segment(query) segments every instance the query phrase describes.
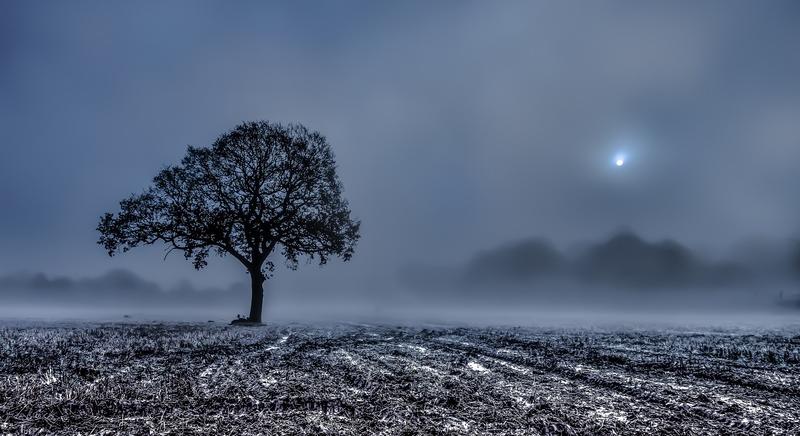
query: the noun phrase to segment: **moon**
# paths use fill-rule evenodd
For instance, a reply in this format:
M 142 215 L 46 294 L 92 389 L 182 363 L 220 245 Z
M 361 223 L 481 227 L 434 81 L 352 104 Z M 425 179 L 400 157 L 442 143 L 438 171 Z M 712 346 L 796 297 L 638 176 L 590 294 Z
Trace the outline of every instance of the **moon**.
M 627 153 L 626 153 L 622 151 L 618 151 L 612 156 L 611 163 L 613 166 L 619 168 L 625 165 L 627 160 Z

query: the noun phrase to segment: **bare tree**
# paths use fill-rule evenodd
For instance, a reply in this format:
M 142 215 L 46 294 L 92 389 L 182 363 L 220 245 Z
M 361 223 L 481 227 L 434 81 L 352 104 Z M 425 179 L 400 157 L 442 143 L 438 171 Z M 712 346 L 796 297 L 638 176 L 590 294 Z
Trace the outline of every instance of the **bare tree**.
M 208 254 L 231 255 L 244 265 L 251 278 L 252 298 L 248 321 L 258 324 L 262 320 L 263 284 L 275 268 L 270 255 L 278 251 L 291 269 L 297 269 L 299 257 L 318 260 L 321 266 L 333 255 L 350 260 L 359 236 L 359 221 L 353 220 L 347 201 L 342 196 L 342 185 L 337 175 L 334 155 L 325 137 L 298 124 L 285 125 L 262 121 L 244 123 L 219 137 L 210 148 L 190 147 L 180 165 L 165 168 L 154 178 L 153 185 L 141 194 L 132 196 L 120 202 L 120 210 L 117 214 L 107 213 L 101 217 L 98 229 L 101 235 L 98 242 L 112 255 L 138 246 L 164 242 L 170 251 L 179 250 L 198 270 L 206 266 Z

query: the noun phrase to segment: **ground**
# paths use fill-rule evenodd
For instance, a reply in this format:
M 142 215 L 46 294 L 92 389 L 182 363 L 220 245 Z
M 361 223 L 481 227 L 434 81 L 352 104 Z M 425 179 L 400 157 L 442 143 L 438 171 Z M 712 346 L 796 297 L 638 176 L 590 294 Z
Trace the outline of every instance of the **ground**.
M 800 328 L 753 332 L 733 330 L 679 330 L 407 327 L 364 325 L 268 325 L 261 327 L 238 327 L 207 324 L 0 324 L 0 434 L 527 434 L 798 434 L 800 427 Z

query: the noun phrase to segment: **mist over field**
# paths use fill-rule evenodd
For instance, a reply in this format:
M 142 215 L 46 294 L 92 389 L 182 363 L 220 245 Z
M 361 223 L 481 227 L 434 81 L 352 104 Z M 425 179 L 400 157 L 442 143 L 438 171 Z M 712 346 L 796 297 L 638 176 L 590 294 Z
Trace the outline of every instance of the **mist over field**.
M 586 322 L 639 322 L 650 321 L 681 323 L 705 319 L 719 323 L 747 320 L 766 323 L 791 321 L 800 307 L 800 245 L 795 241 L 751 241 L 721 258 L 711 258 L 675 241 L 646 241 L 628 229 L 597 242 L 587 242 L 562 250 L 544 238 L 527 239 L 474 253 L 460 264 L 445 266 L 409 264 L 399 267 L 393 279 L 369 288 L 312 287 L 287 290 L 267 282 L 267 316 L 273 321 L 336 321 L 469 323 L 475 325 L 510 324 L 531 325 Z M 117 269 L 98 276 L 79 278 L 33 273 L 14 273 L 0 276 L 1 315 L 14 318 L 71 319 L 86 317 L 90 319 L 189 320 L 224 320 L 236 313 L 245 313 L 250 290 L 244 281 L 221 287 L 196 288 L 189 280 L 165 286 L 124 269 Z

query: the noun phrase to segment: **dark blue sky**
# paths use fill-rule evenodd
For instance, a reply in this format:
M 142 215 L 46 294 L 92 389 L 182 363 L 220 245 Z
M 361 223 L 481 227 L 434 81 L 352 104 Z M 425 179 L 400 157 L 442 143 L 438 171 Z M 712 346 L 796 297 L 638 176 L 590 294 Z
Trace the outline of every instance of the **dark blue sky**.
M 651 238 L 671 237 L 708 250 L 723 250 L 742 239 L 757 236 L 780 238 L 796 236 L 800 227 L 800 48 L 800 8 L 797 2 L 334 2 L 34 2 L 1 0 L 0 13 L 0 273 L 22 270 L 88 276 L 114 268 L 127 268 L 157 281 L 184 279 L 215 286 L 242 279 L 242 270 L 231 261 L 213 262 L 207 271 L 195 274 L 179 255 L 163 263 L 160 246 L 111 259 L 95 244 L 97 218 L 128 194 L 142 190 L 163 165 L 179 161 L 187 145 L 205 145 L 242 120 L 299 121 L 327 135 L 337 154 L 342 178 L 355 215 L 363 221 L 363 239 L 352 265 L 278 274 L 285 286 L 338 281 L 344 286 L 377 284 L 407 261 L 445 263 L 464 260 L 477 249 L 528 236 L 544 236 L 564 245 L 604 235 L 625 224 Z M 619 151 L 629 155 L 625 168 L 613 169 L 610 160 Z

